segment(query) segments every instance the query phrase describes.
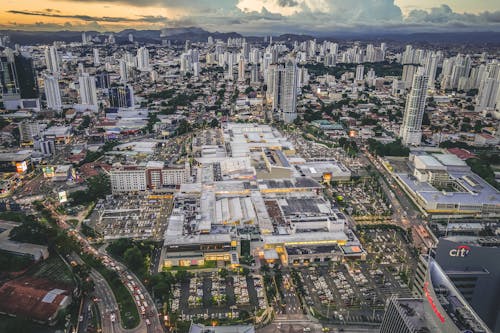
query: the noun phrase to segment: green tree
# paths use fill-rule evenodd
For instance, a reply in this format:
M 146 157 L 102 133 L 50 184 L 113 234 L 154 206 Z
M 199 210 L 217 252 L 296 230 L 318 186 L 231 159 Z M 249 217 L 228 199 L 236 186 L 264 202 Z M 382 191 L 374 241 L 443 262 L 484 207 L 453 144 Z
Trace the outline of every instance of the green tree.
M 215 118 L 213 118 L 210 123 L 210 127 L 215 128 L 219 126 L 219 121 Z
M 143 271 L 145 268 L 145 264 L 144 259 L 140 250 L 136 247 L 132 247 L 132 248 L 127 249 L 124 254 L 124 260 L 127 265 L 131 270 L 136 271 Z

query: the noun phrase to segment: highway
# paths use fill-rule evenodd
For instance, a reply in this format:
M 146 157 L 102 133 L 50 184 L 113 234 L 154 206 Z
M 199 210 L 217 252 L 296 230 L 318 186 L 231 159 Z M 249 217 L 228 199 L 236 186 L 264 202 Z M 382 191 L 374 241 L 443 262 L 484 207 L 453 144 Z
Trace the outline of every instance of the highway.
M 141 320 L 141 324 L 137 328 L 133 330 L 127 330 L 127 332 L 134 332 L 163 333 L 163 326 L 160 320 L 159 315 L 153 300 L 151 296 L 139 278 L 123 264 L 113 259 L 105 252 L 105 248 L 103 247 L 99 249 L 101 254 L 104 255 L 118 267 L 122 277 L 124 277 L 128 280 L 134 282 L 138 289 L 136 290 L 144 296 L 144 302 L 148 304 L 145 317 L 147 317 L 151 325 L 146 325 L 145 320 Z
M 147 325 L 145 320 L 141 319 L 139 325 L 133 329 L 124 329 L 121 325 L 117 302 L 111 288 L 101 274 L 92 268 L 90 275 L 95 284 L 95 289 L 94 293 L 99 298 L 98 305 L 101 316 L 102 333 L 160 333 L 164 332 L 156 307 L 149 293 L 142 283 L 126 266 L 107 255 L 103 247 L 99 251 L 95 249 L 81 233 L 68 225 L 64 219 L 56 211 L 53 206 L 46 206 L 57 220 L 59 226 L 77 239 L 84 251 L 96 257 L 101 258 L 105 256 L 107 263 L 105 264 L 110 269 L 114 267 L 119 267 L 119 272 L 125 285 L 127 278 L 125 277 L 130 275 L 144 297 L 147 307 L 146 315 L 151 325 Z M 84 264 L 83 260 L 76 254 L 72 254 L 71 259 L 80 264 Z M 141 312 L 138 307 L 138 312 Z
M 422 218 L 421 212 L 416 209 L 414 205 L 393 178 L 393 177 L 381 164 L 376 157 L 371 154 L 364 147 L 363 150 L 365 156 L 386 181 L 381 181 L 380 183 L 383 189 L 390 201 L 394 212 L 392 218 L 395 223 L 406 229 L 414 227 L 423 226 L 425 227 L 426 223 Z M 412 232 L 414 244 L 418 247 L 422 246 L 427 247 L 428 246 L 424 240 L 414 232 Z

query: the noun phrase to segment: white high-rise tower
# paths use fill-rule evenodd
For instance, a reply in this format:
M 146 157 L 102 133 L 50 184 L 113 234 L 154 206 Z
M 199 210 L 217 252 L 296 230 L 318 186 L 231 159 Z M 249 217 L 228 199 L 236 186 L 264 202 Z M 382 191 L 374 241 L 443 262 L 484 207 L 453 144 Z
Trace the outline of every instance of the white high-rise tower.
M 138 49 L 137 54 L 137 68 L 141 71 L 148 71 L 150 70 L 149 57 L 149 52 L 147 48 L 146 47 L 142 47 Z
M 47 69 L 50 73 L 54 74 L 59 72 L 59 58 L 56 47 L 55 46 L 52 46 L 45 48 L 44 55 Z
M 282 120 L 288 123 L 292 122 L 297 116 L 296 107 L 298 78 L 297 71 L 297 67 L 293 59 L 287 59 L 284 67 L 281 65 L 274 68 L 269 68 L 273 71 L 270 79 L 272 83 L 268 85 L 268 89 L 271 88 L 272 103 L 274 111 L 279 113 Z
M 355 80 L 358 81 L 362 81 L 364 77 L 364 66 L 362 65 L 357 65 L 356 70 Z
M 120 82 L 122 83 L 126 83 L 128 79 L 128 75 L 127 62 L 123 59 L 122 58 L 119 62 L 119 66 Z
M 241 55 L 238 64 L 238 81 L 240 82 L 244 82 L 245 80 L 245 58 L 242 56 Z
M 412 88 L 407 98 L 403 121 L 400 131 L 400 136 L 404 145 L 419 145 L 421 141 L 421 134 L 422 136 L 421 128 L 423 116 L 425 109 L 425 105 L 427 90 L 428 78 L 423 67 L 419 67 L 413 78 Z
M 62 104 L 59 86 L 58 81 L 54 76 L 46 75 L 44 77 L 44 88 L 46 97 L 47 107 L 54 110 L 62 110 Z
M 93 50 L 94 62 L 94 66 L 98 67 L 100 64 L 99 49 L 95 48 Z
M 79 78 L 79 85 L 81 104 L 87 105 L 91 105 L 96 107 L 98 106 L 97 101 L 96 83 L 95 78 L 87 73 L 83 73 Z

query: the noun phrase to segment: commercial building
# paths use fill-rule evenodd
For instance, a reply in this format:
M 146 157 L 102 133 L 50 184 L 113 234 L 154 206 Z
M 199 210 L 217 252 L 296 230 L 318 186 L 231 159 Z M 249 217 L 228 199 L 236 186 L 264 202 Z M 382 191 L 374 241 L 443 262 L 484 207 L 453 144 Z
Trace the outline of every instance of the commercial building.
M 409 158 L 411 174 L 396 173 L 396 179 L 403 187 L 417 205 L 433 218 L 445 218 L 449 216 L 468 216 L 494 218 L 500 216 L 500 192 L 480 177 L 472 172 L 466 163 L 453 154 L 441 153 L 430 154 L 419 151 L 413 151 Z
M 38 111 L 40 110 L 39 94 L 37 80 L 35 80 L 35 73 L 32 59 L 28 53 L 13 53 L 12 56 L 4 57 L 0 57 L 0 84 L 4 108 L 8 110 L 15 110 L 22 108 Z
M 0 251 L 10 253 L 19 256 L 27 257 L 35 261 L 46 259 L 49 257 L 49 252 L 47 246 L 38 245 L 34 244 L 17 242 L 9 239 L 9 235 L 12 229 L 20 225 L 17 223 L 5 221 L 0 220 Z
M 133 89 L 131 85 L 125 85 L 127 86 L 113 87 L 109 89 L 109 95 L 110 103 L 111 107 L 122 108 L 128 108 L 134 106 L 134 94 Z
M 459 291 L 476 312 L 489 327 L 492 331 L 496 333 L 500 332 L 500 266 L 497 259 L 500 258 L 500 238 L 494 237 L 451 236 L 449 237 L 441 238 L 435 250 L 435 259 L 443 269 Z
M 19 128 L 21 144 L 24 146 L 28 146 L 33 145 L 34 139 L 35 137 L 40 136 L 43 131 L 47 126 L 47 124 L 38 122 L 38 121 L 23 120 L 18 124 Z
M 178 266 L 203 265 L 211 261 L 233 265 L 238 265 L 240 255 L 239 244 L 242 237 L 257 242 L 255 254 L 267 260 L 279 260 L 285 265 L 300 265 L 316 262 L 336 261 L 348 258 L 364 258 L 366 253 L 352 232 L 346 227 L 345 216 L 322 197 L 322 185 L 312 178 L 303 174 L 290 163 L 290 157 L 307 165 L 304 159 L 297 158 L 292 144 L 275 129 L 267 125 L 227 123 L 219 134 L 200 135 L 193 146 L 195 161 L 194 183 L 183 183 L 174 194 L 174 206 L 165 235 L 161 261 L 163 267 Z M 324 168 L 334 167 L 332 163 Z
M 407 299 L 400 299 L 392 298 L 388 300 L 386 311 L 381 326 L 380 333 L 416 333 L 420 332 L 437 333 L 461 333 L 465 332 L 484 333 L 488 333 L 492 332 L 482 320 L 463 296 L 437 262 L 431 258 L 427 258 L 427 267 L 421 293 L 423 298 Z
M 134 192 L 150 190 L 159 190 L 165 187 L 186 183 L 189 175 L 189 165 L 186 164 L 178 168 L 165 167 L 164 162 L 151 161 L 144 165 L 129 165 L 117 166 L 110 171 L 111 185 L 113 193 L 128 192 Z
M 323 181 L 327 183 L 331 181 L 349 181 L 351 177 L 351 171 L 341 163 L 336 161 L 323 161 L 319 162 L 306 162 L 306 163 L 297 165 L 296 167 L 302 175 L 312 178 L 317 181 Z
M 20 151 L 15 153 L 0 153 L 0 172 L 16 172 L 22 174 L 28 171 L 31 171 L 33 167 L 31 161 L 32 151 Z
M 198 324 L 192 323 L 189 330 L 189 333 L 255 333 L 254 325 L 242 325 L 220 326 L 207 326 L 202 324 Z

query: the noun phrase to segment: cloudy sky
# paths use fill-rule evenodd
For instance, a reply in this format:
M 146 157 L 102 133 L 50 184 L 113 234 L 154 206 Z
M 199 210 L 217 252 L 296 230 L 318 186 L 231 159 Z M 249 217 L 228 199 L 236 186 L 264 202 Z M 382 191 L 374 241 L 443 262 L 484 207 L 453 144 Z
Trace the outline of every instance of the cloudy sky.
M 148 29 L 156 29 L 167 27 L 199 26 L 208 30 L 225 32 L 234 31 L 245 34 L 316 33 L 328 33 L 338 31 L 374 31 L 381 30 L 394 32 L 427 31 L 472 31 L 485 30 L 500 31 L 500 0 L 300 0 L 0 0 L 0 29 L 45 30 L 86 30 L 117 31 L 125 28 Z

